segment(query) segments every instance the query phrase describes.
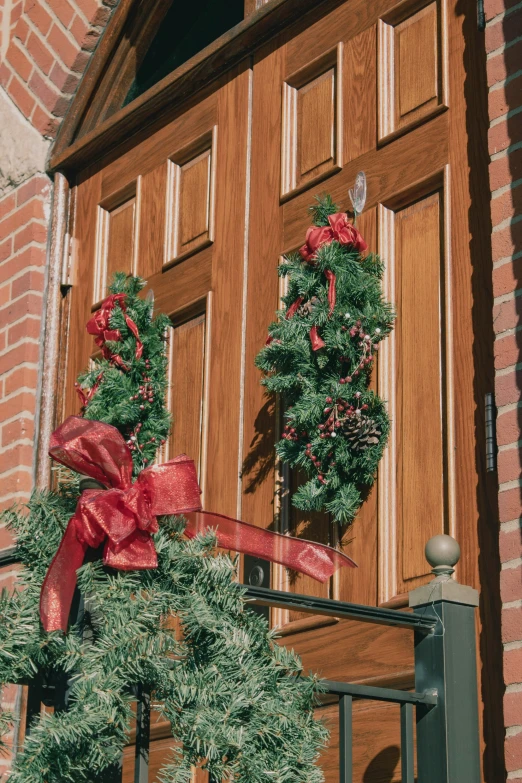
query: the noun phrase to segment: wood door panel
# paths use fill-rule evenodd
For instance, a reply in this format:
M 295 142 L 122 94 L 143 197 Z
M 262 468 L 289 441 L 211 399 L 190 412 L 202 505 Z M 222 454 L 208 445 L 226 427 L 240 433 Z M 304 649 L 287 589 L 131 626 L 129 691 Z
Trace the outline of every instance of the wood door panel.
M 169 338 L 169 406 L 172 416 L 172 430 L 164 457 L 165 461 L 183 453 L 194 460 L 199 477 L 201 477 L 200 463 L 203 435 L 203 427 L 205 419 L 204 404 L 204 383 L 206 320 L 204 314 L 179 325 L 173 325 Z
M 146 279 L 161 270 L 166 255 L 166 208 L 165 203 L 167 196 L 167 164 L 164 162 L 155 168 L 140 176 L 140 194 L 141 198 L 140 221 L 139 244 L 137 258 L 137 273 Z

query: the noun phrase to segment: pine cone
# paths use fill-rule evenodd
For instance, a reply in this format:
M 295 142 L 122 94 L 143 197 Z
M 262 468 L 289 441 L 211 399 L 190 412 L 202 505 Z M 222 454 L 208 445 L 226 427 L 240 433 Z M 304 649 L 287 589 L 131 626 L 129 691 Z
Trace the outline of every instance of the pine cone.
M 371 446 L 378 445 L 382 432 L 379 426 L 373 419 L 363 416 L 352 416 L 343 423 L 343 434 L 352 447 L 355 452 L 360 452 Z
M 302 304 L 297 310 L 297 315 L 301 317 L 305 317 L 310 316 L 312 312 L 314 307 L 319 301 L 318 297 L 314 296 L 310 300 Z

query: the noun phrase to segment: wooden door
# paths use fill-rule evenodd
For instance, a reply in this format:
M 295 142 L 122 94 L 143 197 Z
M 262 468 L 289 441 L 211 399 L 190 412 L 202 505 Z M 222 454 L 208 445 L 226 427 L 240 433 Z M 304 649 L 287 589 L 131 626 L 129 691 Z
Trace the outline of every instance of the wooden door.
M 155 131 L 121 151 L 107 150 L 110 162 L 101 161 L 77 173 L 74 195 L 73 264 L 65 392 L 58 418 L 79 409 L 72 389 L 76 374 L 87 364 L 93 348 L 84 323 L 104 295 L 111 270 L 127 269 L 145 277 L 154 291 L 156 307 L 171 316 L 170 360 L 173 431 L 165 457 L 186 451 L 197 461 L 205 509 L 239 517 L 250 523 L 344 546 L 360 567 L 337 574 L 325 586 L 273 566 L 270 578 L 274 588 L 379 606 L 407 607 L 407 592 L 430 579 L 422 550 L 430 536 L 446 531 L 459 539 L 463 550 L 458 580 L 481 589 L 494 558 L 482 449 L 482 402 L 490 371 L 484 311 L 488 306 L 486 238 L 477 193 L 481 170 L 467 136 L 480 114 L 471 103 L 474 70 L 472 0 L 414 0 L 331 0 L 261 46 L 231 72 L 165 120 L 155 118 Z M 351 529 L 335 529 L 325 516 L 297 514 L 288 501 L 288 489 L 300 480 L 277 467 L 273 448 L 282 428 L 278 400 L 265 398 L 254 362 L 281 296 L 276 267 L 281 256 L 301 246 L 309 221 L 307 209 L 318 192 L 329 192 L 342 209 L 349 209 L 348 191 L 361 169 L 368 180 L 368 203 L 357 224 L 370 247 L 379 251 L 386 262 L 385 291 L 399 311 L 395 332 L 382 346 L 373 383 L 388 403 L 393 432 L 374 487 Z M 413 685 L 412 639 L 405 632 L 274 610 L 270 621 L 281 628 L 282 642 L 297 649 L 308 668 L 329 678 L 409 688 Z M 354 709 L 354 780 L 363 783 L 400 780 L 399 721 L 395 707 L 358 703 Z M 501 736 L 496 733 L 491 635 L 496 629 L 493 608 L 485 600 L 482 610 L 482 665 L 490 672 L 482 681 L 486 780 L 500 780 Z M 320 712 L 331 724 L 332 741 L 323 759 L 327 782 L 338 780 L 336 708 L 326 707 Z M 150 781 L 169 745 L 168 727 L 153 724 Z M 130 748 L 125 763 L 125 780 L 132 780 Z
M 456 578 L 479 589 L 495 571 L 494 537 L 487 530 L 490 511 L 484 465 L 482 403 L 488 381 L 487 332 L 479 309 L 488 307 L 488 289 L 477 280 L 488 267 L 487 251 L 481 248 L 480 208 L 488 206 L 470 193 L 480 180 L 479 156 L 473 159 L 468 136 L 477 127 L 479 106 L 470 90 L 473 30 L 462 6 L 450 0 L 380 0 L 343 2 L 313 22 L 287 31 L 258 50 L 254 58 L 251 189 L 255 219 L 250 222 L 245 378 L 243 520 L 342 546 L 359 565 L 357 570 L 343 569 L 325 586 L 277 566 L 271 569 L 274 588 L 393 608 L 407 607 L 409 591 L 431 579 L 423 550 L 432 535 L 448 532 L 461 542 L 463 553 Z M 360 170 L 365 172 L 368 185 L 368 204 L 356 223 L 371 248 L 378 251 L 386 262 L 385 293 L 396 305 L 398 317 L 393 334 L 382 344 L 373 382 L 388 405 L 393 428 L 376 484 L 353 525 L 347 529 L 333 528 L 325 516 L 297 513 L 284 494 L 300 479 L 269 465 L 272 441 L 283 432 L 276 401 L 264 398 L 253 362 L 282 293 L 274 271 L 279 258 L 302 245 L 310 219 L 307 210 L 317 193 L 328 192 L 343 210 L 351 209 L 348 192 Z M 412 646 L 409 634 L 274 609 L 271 621 L 282 628 L 282 642 L 297 649 L 310 669 L 328 678 L 412 687 Z M 354 706 L 354 780 L 367 782 L 401 780 L 397 710 L 360 702 Z M 500 742 L 489 713 L 495 709 L 488 681 L 493 664 L 487 635 L 499 631 L 487 598 L 482 609 L 482 664 L 488 671 L 481 686 L 484 700 L 484 763 L 488 780 L 502 775 Z M 328 782 L 338 780 L 335 740 L 336 710 L 324 712 L 333 722 L 332 748 L 324 760 Z M 479 572 L 479 553 L 488 539 L 491 561 L 482 555 Z

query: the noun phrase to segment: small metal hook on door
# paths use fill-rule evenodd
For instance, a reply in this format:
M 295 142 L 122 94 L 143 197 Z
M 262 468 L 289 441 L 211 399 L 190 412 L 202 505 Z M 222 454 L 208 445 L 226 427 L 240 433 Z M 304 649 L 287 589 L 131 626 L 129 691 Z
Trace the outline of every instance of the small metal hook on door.
M 356 176 L 354 187 L 348 190 L 348 194 L 351 200 L 354 216 L 354 224 L 355 224 L 357 216 L 362 213 L 365 205 L 367 192 L 366 177 L 364 172 L 360 171 Z

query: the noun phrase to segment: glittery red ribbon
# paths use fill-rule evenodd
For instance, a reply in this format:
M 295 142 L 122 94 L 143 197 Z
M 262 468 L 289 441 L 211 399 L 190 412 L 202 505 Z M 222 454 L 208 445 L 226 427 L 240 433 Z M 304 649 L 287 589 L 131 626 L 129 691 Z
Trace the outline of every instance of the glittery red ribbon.
M 84 491 L 43 582 L 40 599 L 40 616 L 45 631 L 66 630 L 76 581 L 76 571 L 82 565 L 87 547 L 98 547 L 104 542 L 104 563 L 120 570 L 147 569 L 157 567 L 157 556 L 151 535 L 158 530 L 156 515 L 187 514 L 188 522 L 185 534 L 190 537 L 209 530 L 215 530 L 219 546 L 277 562 L 324 582 L 340 567 L 354 567 L 355 563 L 343 553 L 321 544 L 277 534 L 226 516 L 201 511 L 200 494 L 194 463 L 184 454 L 166 463 L 143 470 L 132 484 L 132 455 L 118 429 L 104 423 L 71 416 L 52 435 L 49 453 L 56 461 L 103 484 L 109 489 Z
M 136 339 L 136 359 L 140 359 L 143 351 L 143 345 L 140 339 L 138 329 L 136 323 L 126 314 L 126 295 L 123 293 L 111 295 L 104 300 L 99 309 L 88 322 L 86 327 L 89 334 L 95 336 L 95 343 L 101 349 L 103 357 L 109 361 L 126 370 L 127 366 L 119 354 L 112 353 L 106 344 L 107 341 L 114 342 L 119 342 L 123 339 L 119 330 L 110 329 L 110 320 L 112 312 L 118 304 L 124 315 L 125 321 L 127 326 Z

